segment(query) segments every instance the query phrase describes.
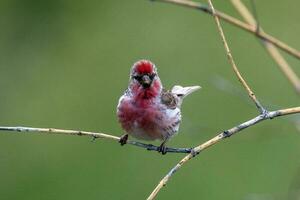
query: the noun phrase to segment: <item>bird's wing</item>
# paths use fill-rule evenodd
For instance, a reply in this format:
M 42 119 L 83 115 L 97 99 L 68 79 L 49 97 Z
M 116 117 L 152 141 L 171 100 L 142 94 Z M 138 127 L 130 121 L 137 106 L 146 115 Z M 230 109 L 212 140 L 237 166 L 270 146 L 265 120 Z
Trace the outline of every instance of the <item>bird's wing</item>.
M 178 99 L 177 95 L 176 95 L 171 92 L 167 90 L 163 89 L 161 95 L 161 100 L 162 104 L 166 105 L 166 107 L 170 109 L 174 109 L 177 108 L 178 102 L 179 99 Z
M 161 102 L 165 105 L 170 109 L 180 108 L 181 105 L 184 98 L 195 91 L 201 88 L 200 86 L 192 86 L 184 87 L 177 85 L 175 85 L 172 89 L 171 91 L 163 89 L 161 96 Z

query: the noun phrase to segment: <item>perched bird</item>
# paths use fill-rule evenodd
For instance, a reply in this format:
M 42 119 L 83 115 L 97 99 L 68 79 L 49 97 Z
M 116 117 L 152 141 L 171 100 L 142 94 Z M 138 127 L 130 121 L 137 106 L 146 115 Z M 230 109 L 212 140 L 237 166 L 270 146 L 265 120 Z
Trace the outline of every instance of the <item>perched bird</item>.
M 126 133 L 121 137 L 120 141 L 121 145 L 125 144 L 128 138 L 128 134 L 138 139 L 147 140 L 155 140 L 157 139 L 162 141 L 158 151 L 165 155 L 166 151 L 165 143 L 178 131 L 181 120 L 181 114 L 180 109 L 183 99 L 188 95 L 202 87 L 198 86 L 184 87 L 176 85 L 170 91 L 164 90 L 158 75 L 156 67 L 151 61 L 145 60 L 135 62 L 131 69 L 129 85 L 128 88 L 120 98 L 117 108 L 117 114 L 119 122 Z

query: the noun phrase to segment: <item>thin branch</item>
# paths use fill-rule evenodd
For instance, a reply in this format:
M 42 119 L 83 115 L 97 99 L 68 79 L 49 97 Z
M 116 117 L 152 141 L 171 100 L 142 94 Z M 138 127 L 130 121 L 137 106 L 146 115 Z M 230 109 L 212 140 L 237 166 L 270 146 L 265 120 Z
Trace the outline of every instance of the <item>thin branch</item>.
M 148 200 L 152 200 L 156 197 L 158 193 L 167 183 L 174 173 L 178 171 L 183 165 L 191 159 L 198 155 L 204 150 L 210 147 L 224 139 L 229 137 L 245 129 L 263 121 L 267 119 L 272 119 L 281 116 L 293 114 L 298 113 L 300 113 L 300 107 L 292 107 L 294 108 L 290 108 L 279 110 L 273 111 L 258 115 L 258 116 L 238 125 L 221 133 L 209 140 L 193 149 L 192 152 L 187 155 L 175 166 L 170 170 L 167 174 L 159 183 L 147 199 Z
M 258 15 L 255 2 L 254 1 L 254 0 L 249 1 L 251 2 L 251 6 L 253 14 L 256 24 L 257 32 L 261 31 L 259 29 L 260 27 L 259 23 L 260 24 L 259 22 Z
M 245 80 L 242 76 L 237 67 L 234 60 L 233 59 L 231 52 L 228 45 L 222 28 L 220 23 L 219 18 L 216 14 L 212 4 L 211 5 L 211 1 L 210 0 L 207 2 L 209 2 L 212 12 L 214 18 L 217 25 L 218 30 L 222 40 L 226 53 L 228 59 L 236 75 L 243 86 L 248 93 L 249 96 L 253 101 L 259 110 L 261 114 L 265 112 L 266 112 L 262 105 L 260 103 L 257 99 L 254 93 Z
M 113 140 L 119 142 L 120 138 L 120 137 L 115 136 L 107 134 L 95 132 L 82 131 L 76 130 L 70 130 L 51 128 L 43 128 L 23 127 L 24 126 L 12 127 L 0 126 L 0 131 L 11 131 L 24 133 L 29 132 L 33 132 L 49 134 L 63 134 L 68 135 L 87 136 L 91 137 L 94 139 L 100 138 Z M 151 144 L 145 144 L 140 142 L 128 140 L 127 143 L 128 144 L 147 149 L 147 150 L 152 151 L 159 151 L 159 147 Z M 171 148 L 167 147 L 166 151 L 172 153 L 190 153 L 192 149 L 193 148 Z
M 299 59 L 300 59 L 300 52 L 274 37 L 264 32 L 257 32 L 256 26 L 253 26 L 245 23 L 227 14 L 217 10 L 216 9 L 215 13 L 219 18 L 233 25 L 253 34 L 257 37 L 261 39 L 265 40 L 271 43 L 275 46 L 286 52 L 291 55 Z M 199 10 L 212 15 L 212 13 L 211 9 L 207 6 L 201 3 L 195 2 L 188 0 L 151 0 L 154 1 L 158 1 L 168 3 L 170 3 L 182 6 Z
M 292 69 L 284 58 L 276 48 L 275 46 L 266 40 L 262 40 L 262 43 L 270 55 L 278 65 L 280 69 L 290 82 L 293 86 L 297 93 L 300 93 L 300 79 Z M 253 26 L 257 25 L 258 24 L 245 5 L 239 0 L 231 0 L 232 3 L 236 9 L 244 19 L 248 23 Z M 262 28 L 257 26 L 257 30 L 261 32 L 263 32 Z

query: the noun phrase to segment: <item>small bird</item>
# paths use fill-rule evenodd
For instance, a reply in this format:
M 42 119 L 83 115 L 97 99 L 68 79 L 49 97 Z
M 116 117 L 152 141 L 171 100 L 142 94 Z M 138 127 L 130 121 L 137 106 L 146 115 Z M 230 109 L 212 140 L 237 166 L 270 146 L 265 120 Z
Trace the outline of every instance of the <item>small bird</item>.
M 166 152 L 166 142 L 174 135 L 178 132 L 181 119 L 181 113 L 180 109 L 183 99 L 188 95 L 202 87 L 196 86 L 184 87 L 176 85 L 170 91 L 164 90 L 158 75 L 156 67 L 150 60 L 139 60 L 131 67 L 129 84 L 128 88 L 120 98 L 117 107 L 117 117 L 122 127 L 126 133 L 121 137 L 119 142 L 123 145 L 126 144 L 129 135 L 142 140 L 161 140 L 162 142 L 159 147 L 158 151 L 165 155 Z

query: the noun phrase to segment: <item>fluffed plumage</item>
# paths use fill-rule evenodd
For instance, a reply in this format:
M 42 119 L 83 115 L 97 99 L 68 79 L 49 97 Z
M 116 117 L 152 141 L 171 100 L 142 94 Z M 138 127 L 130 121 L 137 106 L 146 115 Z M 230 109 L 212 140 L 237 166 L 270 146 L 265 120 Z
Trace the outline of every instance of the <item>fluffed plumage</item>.
M 122 128 L 127 132 L 122 137 L 120 141 L 121 145 L 125 144 L 128 137 L 128 134 L 138 139 L 147 140 L 154 140 L 158 139 L 163 141 L 160 147 L 160 150 L 164 155 L 165 151 L 165 143 L 174 135 L 178 132 L 181 119 L 181 114 L 180 109 L 183 99 L 188 95 L 202 87 L 196 86 L 184 87 L 176 85 L 169 91 L 163 89 L 160 79 L 158 76 L 156 67 L 153 63 L 147 60 L 140 60 L 134 64 L 131 70 L 129 84 L 128 88 L 120 98 L 117 108 L 117 115 Z

